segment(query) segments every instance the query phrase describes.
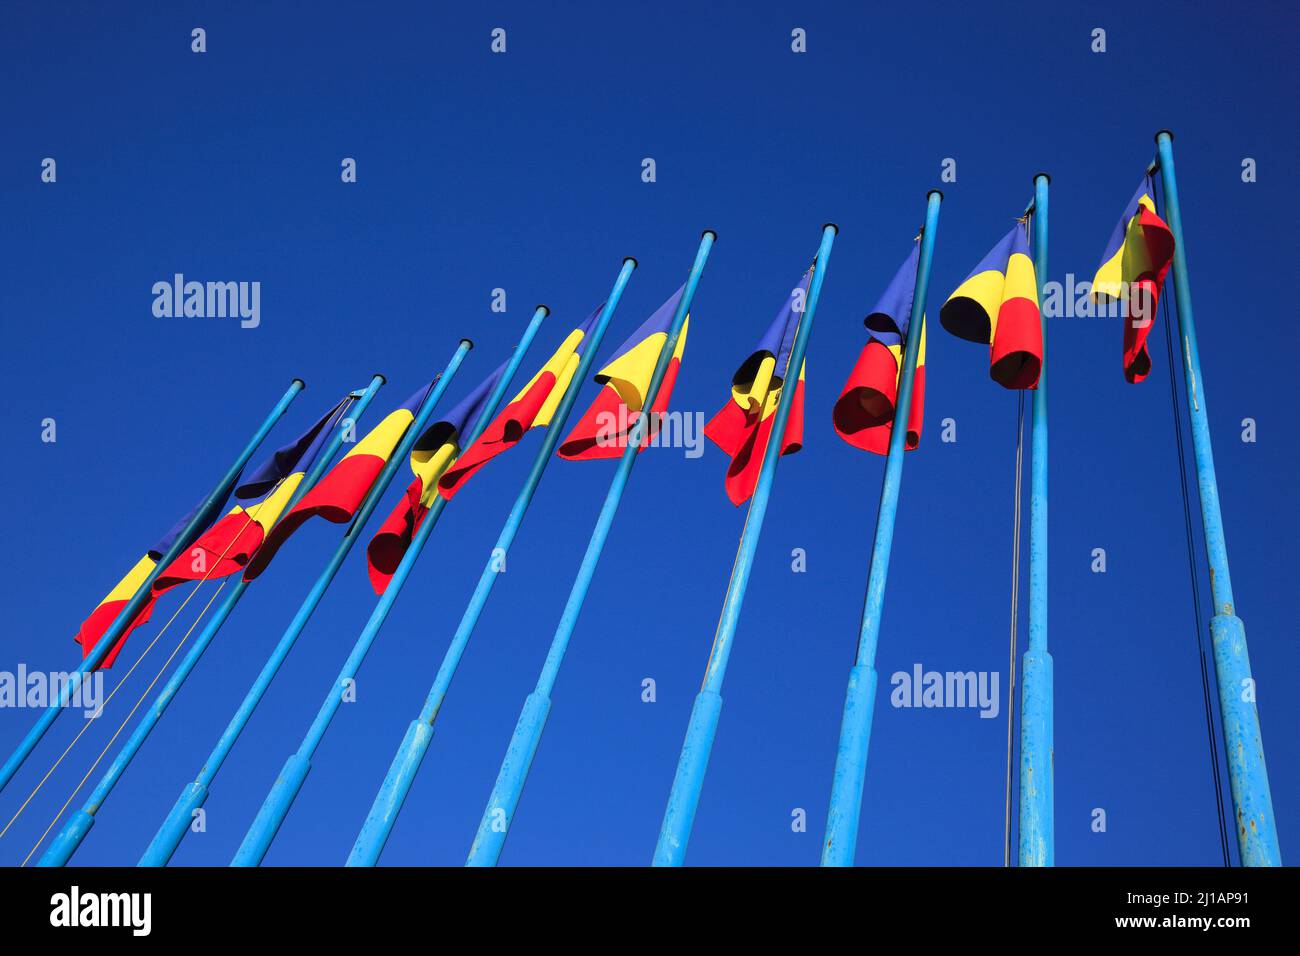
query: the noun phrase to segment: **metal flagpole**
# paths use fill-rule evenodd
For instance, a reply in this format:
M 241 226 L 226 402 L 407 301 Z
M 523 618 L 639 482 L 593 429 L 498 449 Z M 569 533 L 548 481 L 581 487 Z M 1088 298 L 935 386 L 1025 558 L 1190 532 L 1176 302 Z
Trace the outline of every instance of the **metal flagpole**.
M 1043 356 L 1039 379 L 1032 400 L 1030 497 L 1028 648 L 1022 659 L 1021 721 L 1019 791 L 1018 865 L 1022 866 L 1054 866 L 1054 736 L 1053 661 L 1048 649 L 1048 389 L 1050 363 L 1048 359 L 1048 325 L 1046 313 L 1041 316 Z M 1043 302 L 1048 265 L 1048 206 L 1050 177 L 1044 172 L 1034 177 L 1034 199 L 1031 207 L 1034 244 L 1034 262 L 1039 302 Z
M 438 495 L 414 535 L 411 542 L 320 708 L 297 752 L 291 755 L 266 797 L 232 862 L 232 866 L 259 866 L 311 769 L 311 759 L 385 621 L 422 551 L 448 500 Z M 468 449 L 496 416 L 517 370 L 549 310 L 539 305 L 513 353 L 506 368 L 461 446 Z
M 1173 281 L 1183 348 L 1185 381 L 1214 611 L 1210 623 L 1223 734 L 1233 801 L 1240 858 L 1243 866 L 1278 866 L 1282 864 L 1277 833 L 1243 621 L 1236 614 L 1228 561 L 1189 284 L 1171 132 L 1163 129 L 1156 136 L 1159 168 L 1163 184 L 1165 211 L 1174 242 Z
M 258 447 L 305 385 L 301 379 L 295 378 L 287 390 L 266 417 L 229 469 L 176 537 L 172 545 L 157 563 L 107 630 L 64 683 L 57 701 L 49 706 L 0 769 L 0 792 L 5 787 L 44 735 L 80 685 L 85 675 L 100 664 L 149 598 L 154 580 L 191 544 L 205 523 L 227 498 L 236 484 L 243 469 Z
M 378 859 L 433 736 L 433 726 L 455 673 L 499 573 L 499 559 L 511 546 L 542 477 L 563 434 L 566 422 L 632 272 L 638 263 L 630 257 L 625 260 L 604 308 L 589 338 L 582 342 L 582 355 L 573 376 L 552 417 L 525 482 L 517 497 L 449 646 L 418 718 L 410 724 L 347 861 L 348 866 L 374 865 Z
M 643 414 L 638 415 L 632 427 L 578 571 L 534 692 L 528 695 L 507 750 L 467 860 L 467 865 L 495 866 L 549 713 L 550 695 L 631 472 L 648 429 L 652 409 L 687 316 L 716 235 L 711 229 L 703 233 L 685 288 L 673 316 L 642 403 Z
M 211 785 L 237 740 L 356 541 L 360 537 L 369 518 L 429 420 L 473 344 L 464 338 L 420 407 L 417 414 L 364 497 L 345 533 L 248 691 L 193 782 L 185 787 L 139 861 L 140 866 L 165 866 L 188 831 L 195 812 L 206 800 Z
M 653 860 L 655 866 L 680 866 L 684 860 L 723 703 L 720 694 L 753 563 L 781 455 L 780 450 L 805 353 L 837 229 L 834 224 L 826 224 L 823 230 L 805 310 L 799 321 L 783 383 L 791 386 L 782 388 L 747 517 L 701 690 L 696 696 L 668 801 Z
M 933 190 L 928 194 L 925 220 L 895 410 L 882 485 L 856 659 L 848 683 L 832 785 L 831 798 L 821 860 L 822 866 L 851 866 L 854 862 L 877 684 L 875 661 L 905 453 L 905 441 L 920 347 L 924 331 L 925 308 L 942 197 L 941 191 Z
M 65 865 L 94 825 L 97 812 L 163 715 L 166 709 L 251 583 L 241 578 L 215 612 L 102 777 L 81 810 L 72 815 L 40 859 L 38 866 L 48 867 Z M 330 466 L 341 445 L 349 423 L 360 419 L 385 380 L 381 374 L 375 374 L 367 387 L 353 394 L 358 400 L 340 424 L 281 512 L 286 515 L 316 483 Z

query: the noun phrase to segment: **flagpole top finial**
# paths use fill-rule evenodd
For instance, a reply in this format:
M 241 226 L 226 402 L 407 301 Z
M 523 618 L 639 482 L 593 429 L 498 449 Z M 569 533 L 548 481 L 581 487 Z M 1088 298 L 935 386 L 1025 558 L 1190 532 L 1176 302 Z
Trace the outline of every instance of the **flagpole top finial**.
M 379 384 L 382 385 L 387 383 L 386 376 L 379 372 L 375 372 L 372 377 L 379 380 Z
M 1174 135 L 1172 131 L 1166 128 L 1157 131 L 1154 138 L 1158 144 L 1161 135 L 1166 136 L 1172 141 L 1174 139 Z
M 463 337 L 460 341 L 460 344 L 468 349 L 474 348 L 474 344 L 473 340 L 467 337 Z
M 718 238 L 717 232 L 711 229 L 707 229 L 702 232 L 701 238 L 706 236 L 710 236 L 715 243 Z
M 822 228 L 823 232 L 828 228 L 833 230 L 837 236 L 840 230 L 836 223 L 828 221 L 829 222 L 824 223 Z
M 291 385 L 295 383 L 299 386 L 300 390 L 306 389 L 306 384 L 304 380 L 300 377 L 296 377 L 292 380 Z
M 1050 186 L 1051 181 L 1051 177 L 1046 171 L 1040 171 L 1034 174 L 1033 181 L 1036 182 L 1040 178 L 1045 179 Z
M 941 202 L 944 199 L 944 195 L 942 191 L 936 188 L 935 188 L 928 191 L 926 195 L 927 201 L 933 196 L 937 196 Z
M 639 267 L 639 262 L 635 257 L 631 256 L 626 256 L 623 260 L 624 264 L 631 262 L 634 269 Z
M 543 317 L 547 316 L 552 312 L 547 305 L 543 304 L 537 304 L 535 312 L 541 312 Z

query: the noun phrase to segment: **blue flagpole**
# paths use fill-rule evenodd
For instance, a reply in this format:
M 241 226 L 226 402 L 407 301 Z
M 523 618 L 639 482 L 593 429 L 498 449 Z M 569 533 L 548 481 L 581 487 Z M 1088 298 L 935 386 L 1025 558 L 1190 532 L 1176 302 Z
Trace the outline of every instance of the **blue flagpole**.
M 369 518 L 434 412 L 472 346 L 472 342 L 464 338 L 451 358 L 364 498 L 348 528 L 245 696 L 193 782 L 184 789 L 137 864 L 141 866 L 165 866 L 190 828 L 195 813 L 205 802 L 211 785 L 238 739 L 353 546 L 362 533 Z
M 81 809 L 71 816 L 40 859 L 37 866 L 48 867 L 65 865 L 93 827 L 98 811 L 164 714 L 167 707 L 196 665 L 248 587 L 250 582 L 241 579 L 234 586 L 182 660 L 98 783 Z M 367 387 L 353 396 L 359 400 L 347 413 L 283 509 L 282 514 L 287 514 L 316 483 L 328 468 L 343 442 L 348 423 L 359 420 L 386 379 L 376 373 Z
M 231 866 L 256 866 L 260 864 L 288 813 L 311 768 L 311 759 L 376 638 L 448 501 L 438 494 L 422 522 L 326 697 L 297 752 L 291 755 L 266 797 L 232 862 Z M 505 370 L 461 447 L 468 448 L 479 437 L 496 415 L 517 370 L 549 310 L 544 306 L 539 306 L 514 351 Z
M 701 690 L 696 696 L 653 858 L 654 866 L 679 866 L 683 864 L 702 789 L 707 764 L 719 721 L 722 702 L 720 694 L 749 579 L 781 455 L 780 450 L 796 389 L 793 385 L 802 367 L 837 228 L 833 223 L 825 225 L 804 313 L 800 319 L 783 380 L 791 386 L 782 388 L 744 528 Z
M 877 684 L 875 663 L 905 452 L 905 441 L 921 341 L 942 193 L 933 189 L 928 195 L 919 258 L 895 410 L 882 485 L 856 659 L 848 681 L 821 861 L 822 866 L 853 866 L 857 840 Z
M 1225 753 L 1227 759 L 1241 865 L 1246 866 L 1282 866 L 1280 849 L 1272 803 L 1244 625 L 1236 613 L 1226 547 L 1191 298 L 1171 133 L 1163 129 L 1156 137 L 1166 216 L 1174 241 L 1173 281 L 1183 348 L 1185 383 L 1214 609 L 1210 623 Z
M 657 360 L 642 404 L 645 414 L 638 416 L 631 430 L 564 609 L 534 692 L 528 695 L 499 772 L 467 861 L 468 866 L 493 866 L 498 859 L 540 739 L 550 707 L 550 696 L 624 491 L 648 428 L 652 409 L 687 316 L 716 235 L 707 229 L 702 236 L 684 291 L 680 299 Z
M 630 257 L 625 260 L 605 305 L 589 337 L 581 343 L 582 354 L 572 379 L 552 417 L 523 487 L 517 497 L 449 646 L 418 718 L 410 724 L 347 860 L 349 866 L 375 865 L 382 851 L 433 736 L 433 726 L 455 673 L 499 573 L 499 560 L 510 548 L 543 475 L 562 436 L 567 419 L 585 381 L 605 333 L 637 262 Z
M 1042 316 L 1043 359 L 1038 384 L 1032 396 L 1029 565 L 1029 645 L 1022 659 L 1018 850 L 1019 866 L 1054 866 L 1054 714 L 1053 661 L 1048 649 L 1048 389 L 1050 362 L 1048 358 L 1048 322 L 1045 312 Z M 1048 266 L 1048 206 L 1050 178 L 1045 172 L 1035 175 L 1032 214 L 1034 260 L 1039 302 L 1043 302 Z
M 0 769 L 0 792 L 6 786 L 42 738 L 81 683 L 85 674 L 97 668 L 149 598 L 154 580 L 186 549 L 234 488 L 243 469 L 258 447 L 305 385 L 301 379 L 295 378 L 287 390 L 266 417 L 229 469 L 194 514 L 107 630 L 65 682 L 57 701 L 49 706 Z

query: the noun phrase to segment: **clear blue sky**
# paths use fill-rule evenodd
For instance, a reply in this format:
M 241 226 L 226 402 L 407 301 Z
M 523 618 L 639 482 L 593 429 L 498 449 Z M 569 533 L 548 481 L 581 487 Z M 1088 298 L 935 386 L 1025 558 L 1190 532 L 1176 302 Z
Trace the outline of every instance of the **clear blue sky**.
M 1247 626 L 1282 846 L 1295 853 L 1300 711 L 1292 687 L 1300 658 L 1293 611 L 1296 326 L 1289 316 L 1298 200 L 1288 168 L 1300 148 L 1291 97 L 1296 12 L 1281 3 L 1230 13 L 1211 3 L 1012 4 L 696 4 L 458 7 L 421 4 L 328 4 L 10 5 L 3 34 L 4 347 L 7 547 L 0 550 L 0 601 L 8 609 L 0 667 L 71 668 L 76 626 L 133 561 L 213 481 L 294 374 L 310 385 L 275 435 L 286 437 L 377 369 L 389 377 L 370 423 L 443 365 L 461 335 L 478 342 L 450 402 L 500 362 L 539 301 L 554 309 L 527 364 L 534 367 L 605 295 L 625 254 L 641 260 L 606 343 L 612 349 L 682 282 L 702 228 L 720 235 L 698 295 L 673 407 L 711 415 L 726 398 L 731 374 L 812 258 L 824 220 L 841 224 L 809 352 L 805 450 L 782 462 L 724 695 L 726 701 L 688 862 L 811 865 L 818 859 L 845 683 L 852 661 L 883 462 L 836 439 L 829 413 L 865 336 L 861 321 L 905 255 L 946 156 L 958 161 L 940 223 L 929 316 L 1027 204 L 1035 170 L 1052 172 L 1051 279 L 1088 278 L 1164 127 L 1174 129 L 1200 342 L 1236 596 Z M 1154 372 L 1142 386 L 1124 383 L 1117 320 L 1061 319 L 1051 327 L 1051 644 L 1056 670 L 1057 861 L 1062 864 L 1216 864 L 1219 855 L 1188 583 L 1162 327 L 1152 335 Z M 913 668 L 1006 671 L 1015 398 L 988 380 L 986 354 L 932 326 L 923 445 L 908 456 L 879 657 L 881 676 L 858 862 L 885 864 L 1000 864 L 1006 716 L 888 707 L 888 675 Z M 711 446 L 702 459 L 656 449 L 638 463 L 557 688 L 550 723 L 501 862 L 508 864 L 642 864 L 649 861 L 693 696 L 702 675 L 743 517 L 723 496 L 724 457 Z M 523 699 L 531 688 L 614 466 L 553 462 L 444 707 L 434 743 L 382 862 L 462 863 Z M 342 864 L 395 747 L 417 709 L 541 434 L 475 477 L 448 511 L 359 677 L 359 701 L 342 709 L 267 863 Z M 340 534 L 323 523 L 302 530 L 241 604 L 101 814 L 76 863 L 133 863 L 222 727 Z M 176 864 L 226 864 L 285 758 L 296 745 L 374 602 L 357 549 L 212 789 L 206 834 L 186 840 Z M 174 626 L 0 846 L 0 864 L 19 863 L 180 634 Z M 260 280 L 262 325 L 152 316 L 150 286 L 178 271 L 195 280 Z M 76 729 L 65 716 L 0 799 L 6 820 Z M 9 752 L 35 714 L 0 709 L 0 749 Z M 359 183 L 340 183 L 341 158 L 357 158 Z M 507 29 L 508 53 L 491 54 L 489 31 Z M 194 26 L 207 29 L 208 53 L 189 52 Z M 1089 52 L 1093 27 L 1108 30 L 1107 53 Z M 57 159 L 57 184 L 40 183 L 42 158 Z M 132 638 L 116 676 L 156 631 Z M 792 28 L 807 29 L 808 53 L 790 52 Z M 1259 182 L 1241 182 L 1242 158 L 1258 160 Z M 40 442 L 43 418 L 58 420 L 58 443 Z M 790 572 L 794 547 L 807 549 L 808 573 Z M 957 443 L 937 440 L 945 417 L 957 420 Z M 495 287 L 507 289 L 508 313 L 489 311 Z M 1257 443 L 1239 440 L 1244 417 L 1258 421 Z M 658 182 L 641 182 L 642 158 L 656 159 Z M 1107 574 L 1089 571 L 1096 547 L 1107 549 Z M 644 677 L 657 681 L 657 703 L 640 701 Z M 791 832 L 793 809 L 807 810 L 808 832 Z M 1107 811 L 1107 833 L 1089 829 L 1096 807 Z

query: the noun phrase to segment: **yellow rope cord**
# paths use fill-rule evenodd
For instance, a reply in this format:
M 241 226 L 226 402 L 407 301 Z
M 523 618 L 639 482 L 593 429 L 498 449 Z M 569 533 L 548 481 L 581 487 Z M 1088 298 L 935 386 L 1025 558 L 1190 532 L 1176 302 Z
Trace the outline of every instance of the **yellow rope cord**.
M 104 709 L 181 613 L 212 573 L 209 569 L 153 639 L 146 647 L 99 707 L 95 716 L 102 714 Z M 92 724 L 88 721 L 52 765 L 5 826 L 0 832 L 0 837 L 4 836 Z M 198 616 L 144 693 L 148 694 L 198 624 L 203 618 L 213 602 L 224 586 L 224 580 Z M 86 781 L 84 777 L 23 863 L 25 865 Z M 331 429 L 344 418 L 355 402 L 352 396 L 348 394 L 326 427 Z M 242 534 L 255 519 L 245 509 L 247 520 L 214 563 L 213 568 L 219 565 Z M 285 479 L 280 478 L 262 500 L 270 497 Z M 133 707 L 127 718 L 128 722 L 143 701 L 143 696 Z M 103 758 L 107 746 L 87 773 L 87 777 Z M 109 741 L 110 747 L 125 725 L 125 721 Z
M 254 519 L 250 516 L 212 566 L 197 583 L 177 609 L 110 692 L 97 711 L 96 718 L 102 713 L 107 705 L 130 677 L 211 575 L 212 569 L 217 567 L 243 532 Z M 5 826 L 0 832 L 0 837 L 4 836 L 87 731 L 93 724 L 88 720 L 47 771 Z M 195 622 L 195 626 L 207 610 L 207 605 Z M 278 480 L 275 487 L 280 486 Z
M 82 728 L 54 762 L 21 805 L 10 820 L 0 832 L 0 837 L 4 836 L 80 739 L 93 724 L 88 719 Z M 96 716 L 101 713 L 141 662 L 178 616 L 204 582 L 200 580 L 184 601 L 128 670 L 119 682 L 113 687 L 108 696 L 99 707 Z
M 205 615 L 227 582 L 222 580 L 200 613 L 150 683 L 145 689 L 112 736 L 78 783 L 20 865 L 25 867 L 81 789 L 140 707 Z

